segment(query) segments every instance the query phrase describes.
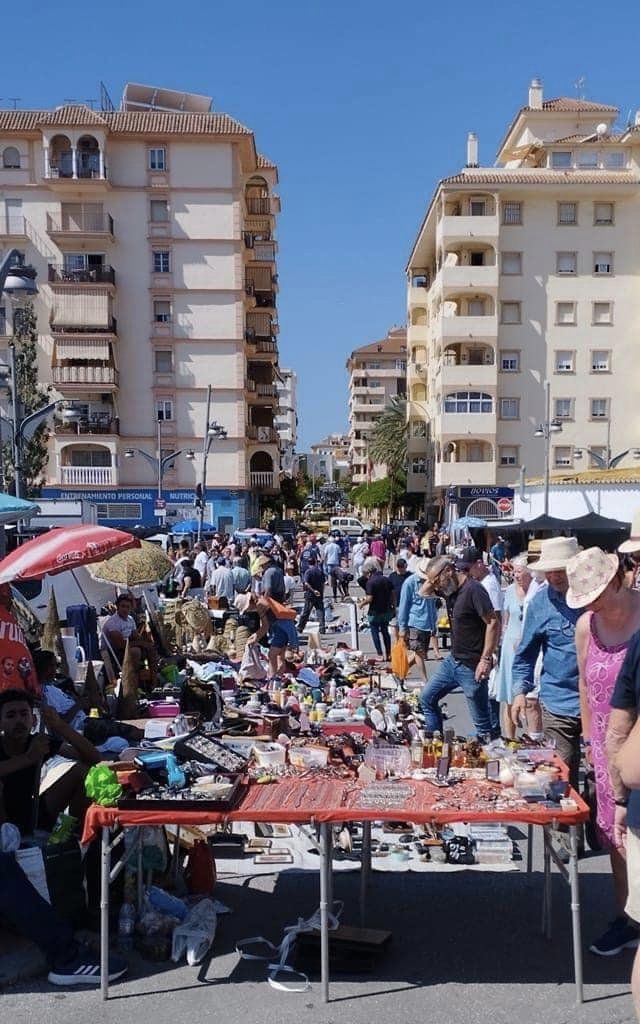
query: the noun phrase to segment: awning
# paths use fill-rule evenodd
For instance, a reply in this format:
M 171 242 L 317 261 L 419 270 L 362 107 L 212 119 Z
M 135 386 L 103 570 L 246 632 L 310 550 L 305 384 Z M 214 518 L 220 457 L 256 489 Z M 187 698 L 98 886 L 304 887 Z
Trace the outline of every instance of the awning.
M 110 356 L 109 340 L 94 338 L 85 338 L 56 339 L 55 346 L 55 358 L 57 362 L 67 360 L 97 360 L 105 362 L 109 360 Z

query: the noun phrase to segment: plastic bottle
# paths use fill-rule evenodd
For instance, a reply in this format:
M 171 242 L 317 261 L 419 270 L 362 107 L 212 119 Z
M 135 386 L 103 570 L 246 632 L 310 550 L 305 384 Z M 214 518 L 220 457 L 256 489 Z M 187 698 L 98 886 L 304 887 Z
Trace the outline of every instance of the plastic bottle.
M 412 767 L 417 768 L 422 768 L 423 762 L 423 743 L 419 735 L 416 735 L 412 740 L 410 750 Z
M 127 952 L 133 949 L 133 938 L 136 916 L 135 908 L 131 902 L 123 902 L 120 909 L 118 921 L 118 941 L 119 949 L 123 952 Z

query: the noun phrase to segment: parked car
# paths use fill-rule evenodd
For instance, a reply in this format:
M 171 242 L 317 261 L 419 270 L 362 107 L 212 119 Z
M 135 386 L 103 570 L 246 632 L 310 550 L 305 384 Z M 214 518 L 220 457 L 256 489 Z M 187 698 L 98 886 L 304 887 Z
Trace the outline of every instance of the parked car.
M 269 524 L 269 531 L 273 534 L 280 534 L 284 540 L 295 541 L 299 528 L 295 520 L 291 519 L 281 519 L 273 518 Z
M 360 536 L 364 531 L 372 532 L 376 529 L 372 523 L 365 523 L 353 516 L 333 516 L 330 520 L 330 531 L 339 530 L 343 534 L 349 537 L 355 537 Z

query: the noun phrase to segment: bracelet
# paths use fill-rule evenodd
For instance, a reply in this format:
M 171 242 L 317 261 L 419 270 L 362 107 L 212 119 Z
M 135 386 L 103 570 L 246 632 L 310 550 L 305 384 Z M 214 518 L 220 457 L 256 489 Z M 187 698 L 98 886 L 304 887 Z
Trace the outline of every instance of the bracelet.
M 583 739 L 583 746 L 586 747 L 591 747 L 592 743 L 593 742 L 589 739 Z
M 628 804 L 628 798 L 624 798 L 626 799 L 616 799 L 614 800 L 615 806 L 625 808 L 627 808 Z

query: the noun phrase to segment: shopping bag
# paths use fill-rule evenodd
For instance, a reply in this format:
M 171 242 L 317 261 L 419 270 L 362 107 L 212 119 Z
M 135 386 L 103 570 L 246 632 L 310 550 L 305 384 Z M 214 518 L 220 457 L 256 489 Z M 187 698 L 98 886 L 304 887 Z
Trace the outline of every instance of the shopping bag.
M 260 655 L 259 645 L 256 643 L 246 644 L 239 671 L 241 680 L 264 680 L 267 676 L 267 672 Z
M 405 642 L 403 638 L 399 638 L 393 645 L 391 651 L 391 669 L 394 675 L 401 680 L 406 679 L 409 671 L 409 663 L 408 654 Z

